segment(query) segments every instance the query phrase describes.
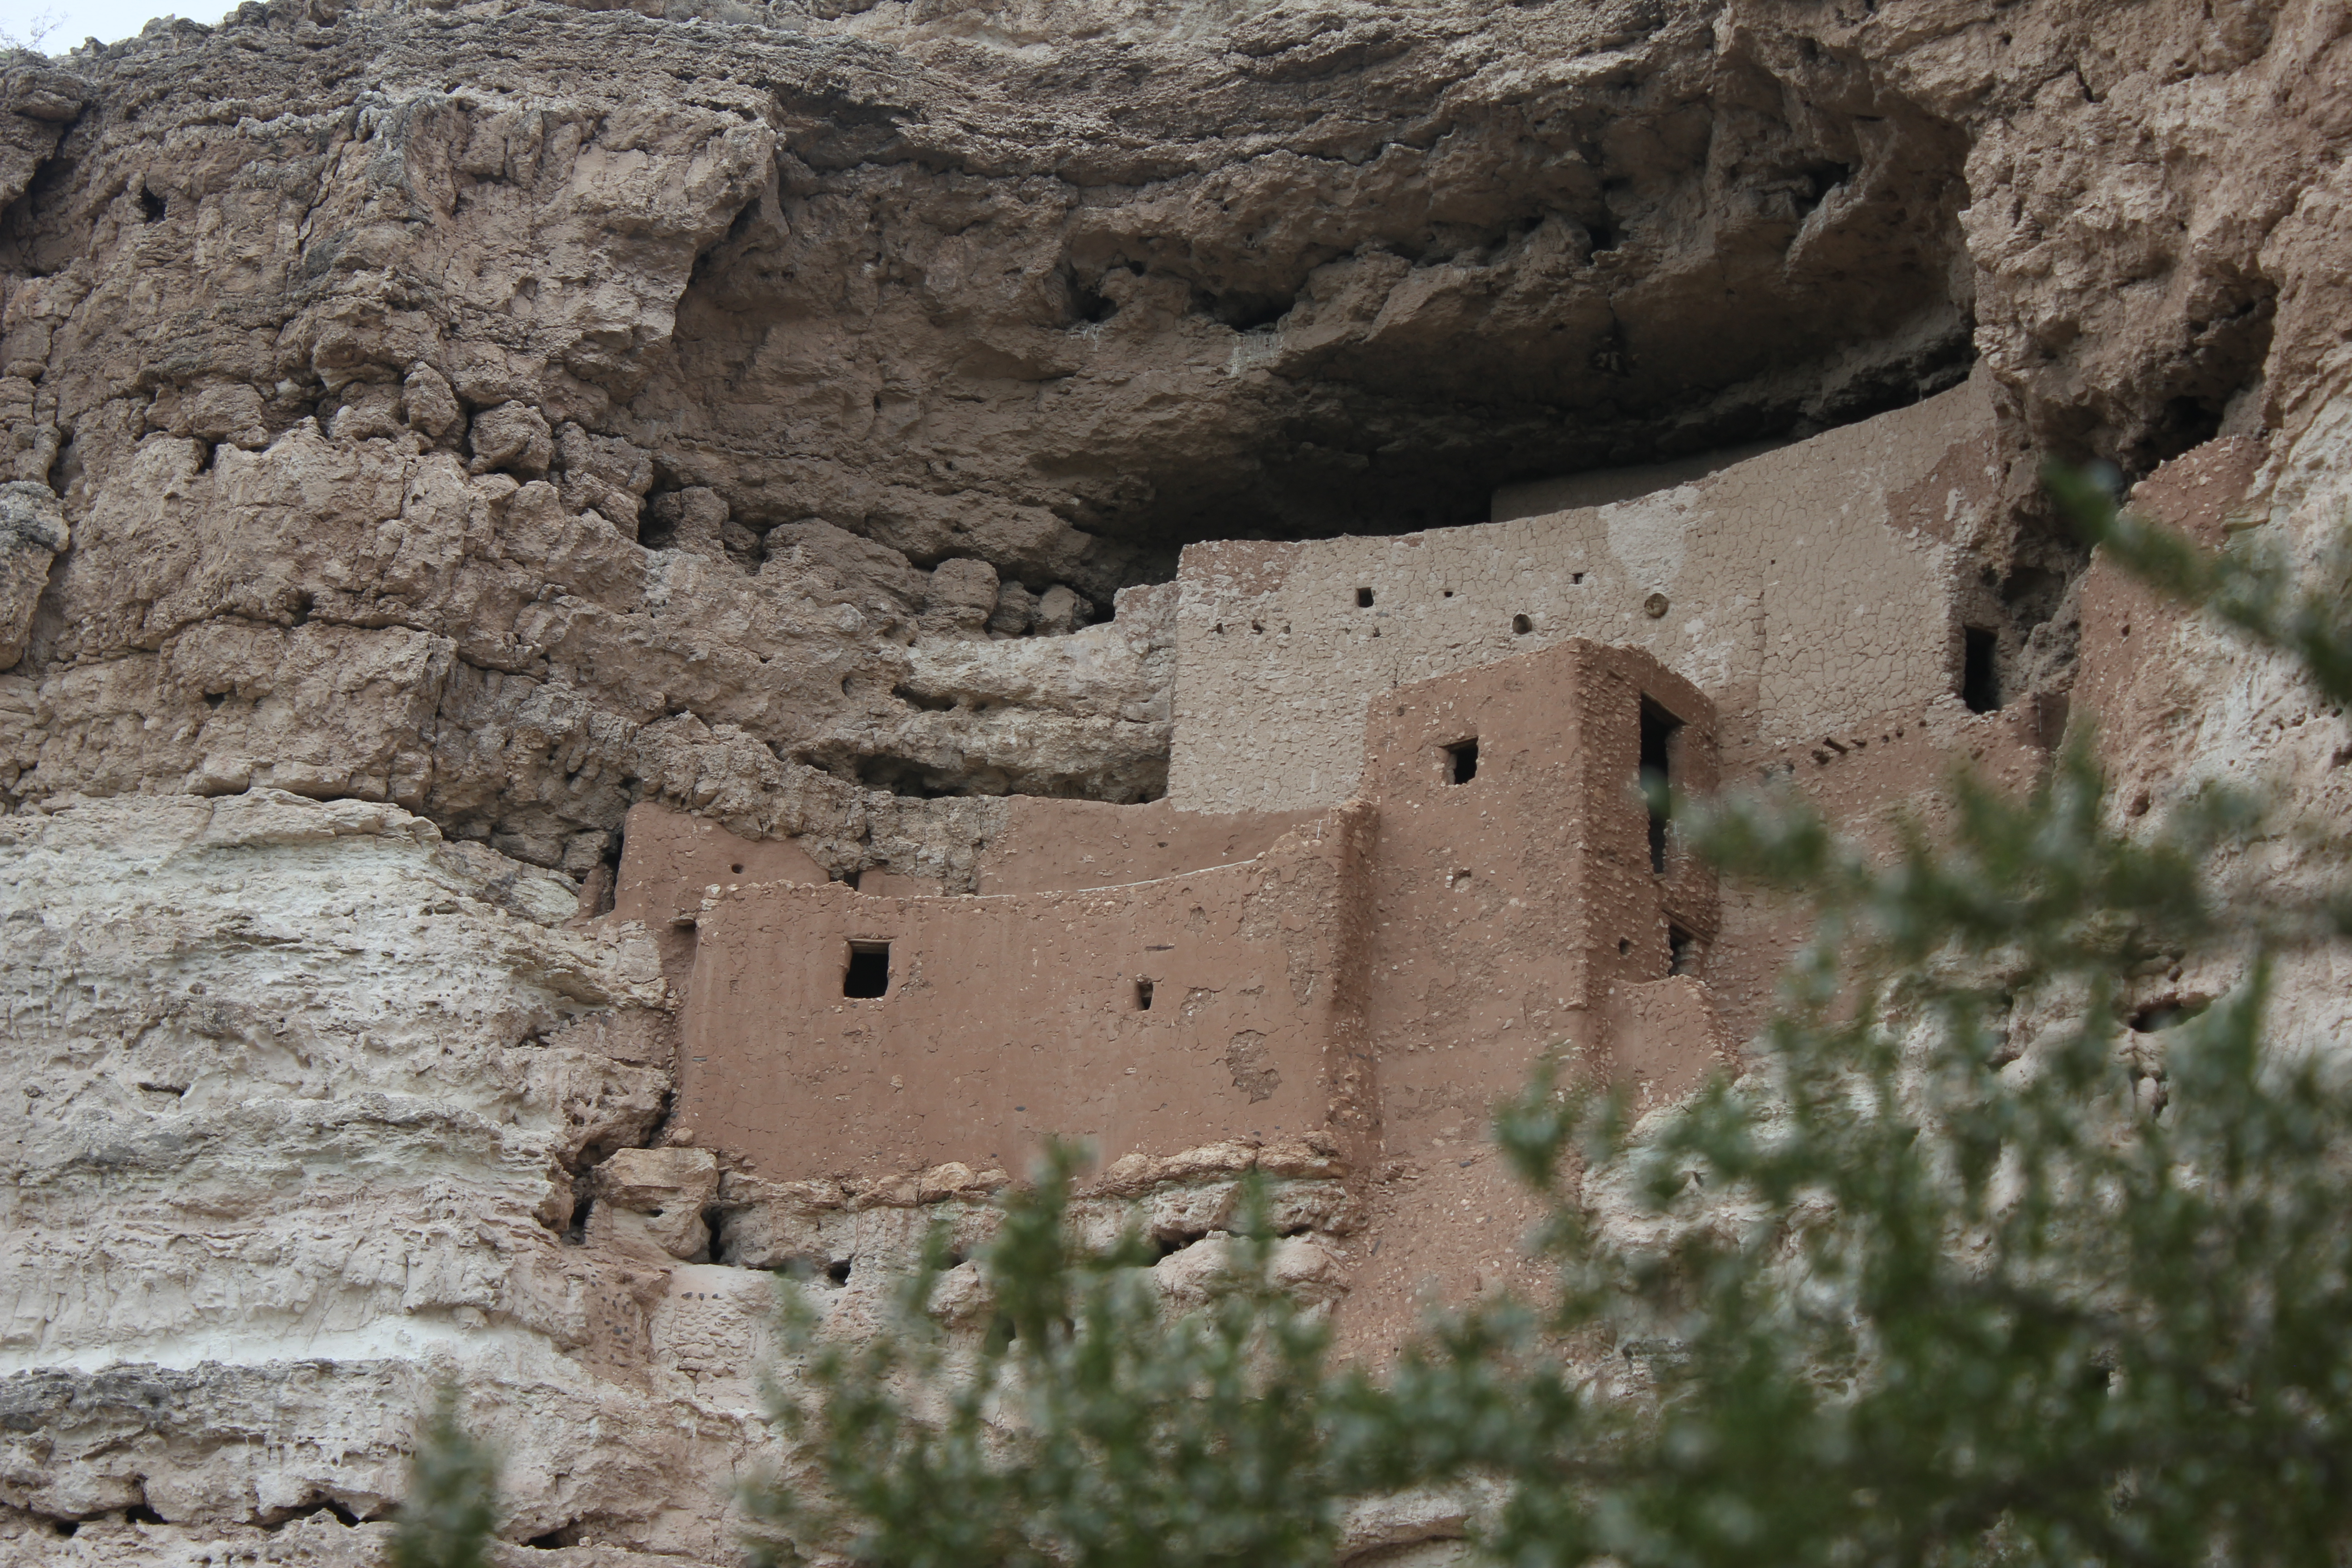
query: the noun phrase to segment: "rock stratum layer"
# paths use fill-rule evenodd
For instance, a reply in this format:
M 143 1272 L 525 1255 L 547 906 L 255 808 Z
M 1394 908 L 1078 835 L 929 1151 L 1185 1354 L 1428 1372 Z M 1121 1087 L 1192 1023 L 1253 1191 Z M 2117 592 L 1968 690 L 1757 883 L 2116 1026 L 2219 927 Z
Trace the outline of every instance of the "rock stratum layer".
M 0 64 L 0 847 L 9 1172 L 0 1404 L 0 1560 L 42 1563 L 373 1561 L 418 1405 L 452 1376 L 507 1450 L 518 1562 L 730 1562 L 730 1485 L 775 1455 L 757 1406 L 772 1268 L 821 1264 L 827 1310 L 856 1324 L 933 1215 L 979 1237 L 999 1173 L 949 1167 L 877 1184 L 768 1184 L 667 1138 L 674 1001 L 656 933 L 597 913 L 629 806 L 649 800 L 803 848 L 821 868 L 966 889 L 1022 794 L 1143 802 L 1167 788 L 1179 546 L 1476 522 L 1497 487 L 1802 436 L 1981 376 L 2003 434 L 1998 517 L 1964 541 L 2011 690 L 2094 697 L 2132 806 L 2224 768 L 2334 805 L 2344 725 L 2278 670 L 2084 570 L 2032 499 L 2034 454 L 2113 459 L 2185 521 L 2260 527 L 2315 558 L 2346 504 L 2347 14 L 2320 4 L 1622 3 L 356 6 L 276 0 L 106 47 Z M 1220 1145 L 1110 1173 L 1088 1221 L 1166 1236 L 1171 1298 L 1195 1288 L 1248 1166 L 1276 1175 L 1297 1289 L 1339 1300 L 1370 1226 L 1456 1293 L 1493 1282 L 1493 1233 L 1466 1237 L 1411 1170 L 1352 1181 L 1317 1150 Z M 1460 1508 L 1397 1506 L 1350 1527 L 1351 1552 L 1460 1534 Z M 2333 1028 L 2336 992 L 2315 971 L 2285 990 L 2294 1027 Z M 1509 1217 L 1496 1173 L 1463 1166 L 1482 1210 Z

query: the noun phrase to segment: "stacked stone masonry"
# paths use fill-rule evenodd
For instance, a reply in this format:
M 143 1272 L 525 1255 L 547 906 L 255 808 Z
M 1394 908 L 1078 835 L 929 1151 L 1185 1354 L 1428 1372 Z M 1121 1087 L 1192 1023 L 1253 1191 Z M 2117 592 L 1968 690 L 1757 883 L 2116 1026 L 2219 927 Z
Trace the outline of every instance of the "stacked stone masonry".
M 1523 1081 L 1548 1052 L 1604 1069 L 1619 1052 L 1665 1091 L 1695 1082 L 1720 1046 L 1695 973 L 1717 924 L 1712 882 L 1654 826 L 1637 786 L 1646 725 L 1664 718 L 1672 778 L 1701 792 L 1714 784 L 1715 711 L 1700 693 L 1643 654 L 1571 640 L 1547 651 L 1393 690 L 1370 730 L 1364 791 L 1241 861 L 1118 883 L 1133 863 L 1072 870 L 1065 889 L 959 897 L 880 896 L 809 877 L 732 875 L 693 914 L 695 952 L 687 994 L 677 1131 L 782 1180 L 1014 1163 L 1051 1136 L 1084 1138 L 1110 1161 L 1238 1138 L 1308 1137 L 1328 1142 L 1356 1170 L 1424 1144 L 1433 1120 L 1456 1126 Z M 677 883 L 714 863 L 694 851 L 643 866 L 666 880 L 642 889 L 624 859 L 625 908 L 678 910 Z M 1265 837 L 1264 820 L 1196 819 L 1147 806 L 1116 809 L 1196 844 Z M 1039 804 L 1078 845 L 1106 808 Z
M 1962 654 L 1958 540 L 1977 531 L 2002 481 L 1988 389 L 1974 382 L 1916 405 L 1612 504 L 1389 538 L 1345 538 L 1293 544 L 1221 542 L 1191 546 L 1181 572 L 1171 799 L 1194 811 L 1294 810 L 1346 798 L 1360 779 L 1361 724 L 1371 695 L 1397 684 L 1483 665 L 1571 637 L 1643 647 L 1706 690 L 1724 711 L 1727 742 L 1739 753 L 1832 732 L 1955 693 Z
M 2126 830 L 2213 781 L 2265 788 L 2315 816 L 2352 816 L 2352 731 L 2285 668 L 2092 563 L 2033 500 L 2041 456 L 2114 460 L 2158 517 L 2310 563 L 2351 508 L 2352 12 L 2319 0 L 1879 0 L 1864 6 L 1642 0 L 1197 1 L 258 0 L 57 58 L 0 56 L 0 1563 L 377 1568 L 418 1413 L 448 1378 L 506 1457 L 507 1557 L 573 1568 L 719 1568 L 740 1562 L 733 1487 L 788 1454 L 764 1415 L 775 1269 L 803 1273 L 829 1332 L 867 1332 L 935 1224 L 971 1254 L 1045 1115 L 1108 1146 L 1077 1212 L 1087 1235 L 1159 1237 L 1165 1299 L 1200 1300 L 1246 1175 L 1268 1180 L 1285 1286 L 1333 1313 L 1344 1353 L 1382 1357 L 1437 1303 L 1540 1282 L 1517 1247 L 1532 1212 L 1486 1141 L 1486 1107 L 1556 1035 L 1655 1105 L 1753 1036 L 1798 928 L 1767 900 L 1660 879 L 1605 750 L 1541 763 L 1609 787 L 1445 817 L 1447 792 L 1511 792 L 1484 751 L 1472 784 L 1429 779 L 1447 711 L 1550 658 L 1653 658 L 1712 705 L 1717 775 L 1794 787 L 1871 842 L 1962 763 L 2022 788 L 2061 735 L 2097 746 Z M 1051 1061 L 988 1127 L 932 1135 L 964 1089 L 858 1053 L 925 1057 L 891 998 L 842 998 L 841 954 L 783 967 L 786 939 L 891 943 L 900 980 L 981 973 Z M 775 1116 L 697 1096 L 681 1026 L 732 1035 L 730 1070 L 774 1099 L 799 1041 L 824 1044 L 868 1142 L 779 1152 Z M 1343 1522 L 1343 1563 L 1437 1563 L 1472 1522 L 1444 1499 L 1385 1500 Z M 2343 977 L 2313 954 L 2281 962 L 2272 1026 L 2323 1050 L 2352 1036 Z M 728 1018 L 701 978 L 734 952 L 758 984 L 817 994 L 805 1018 Z M 950 1331 L 977 1333 L 989 1303 L 970 1262 L 940 1281 Z M 2263 846 L 2232 873 L 2307 891 L 2292 847 Z M 1234 973 L 1179 970 L 1197 904 Z M 943 1017 L 937 1038 L 992 1052 L 1003 1021 Z M 1572 891 L 1642 919 L 1554 918 Z

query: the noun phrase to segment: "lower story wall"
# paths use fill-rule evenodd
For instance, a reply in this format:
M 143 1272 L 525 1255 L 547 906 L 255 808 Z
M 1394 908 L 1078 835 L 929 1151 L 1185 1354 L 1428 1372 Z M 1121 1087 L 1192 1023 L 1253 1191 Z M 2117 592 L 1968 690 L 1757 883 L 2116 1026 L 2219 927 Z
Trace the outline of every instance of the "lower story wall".
M 789 1177 L 908 1171 L 953 1162 L 1018 1168 L 1047 1135 L 1085 1138 L 1106 1162 L 1232 1137 L 1291 1137 L 1351 1126 L 1360 1028 L 1345 975 L 1360 891 L 1348 826 L 1358 814 L 1339 813 L 1333 827 L 1285 840 L 1256 860 L 1144 883 L 1085 891 L 949 899 L 876 897 L 836 885 L 746 887 L 702 911 L 674 1127 L 698 1142 L 739 1152 L 766 1174 Z M 872 972 L 886 943 L 887 975 L 880 996 L 845 995 Z

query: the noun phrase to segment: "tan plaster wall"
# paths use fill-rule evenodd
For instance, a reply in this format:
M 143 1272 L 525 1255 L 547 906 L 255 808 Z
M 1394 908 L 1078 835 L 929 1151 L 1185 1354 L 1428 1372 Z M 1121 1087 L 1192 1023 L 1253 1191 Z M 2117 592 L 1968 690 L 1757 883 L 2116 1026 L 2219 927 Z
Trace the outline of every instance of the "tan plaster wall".
M 1948 543 L 1990 505 L 1999 474 L 1989 391 L 1976 381 L 1918 405 L 1745 460 L 1700 479 L 1618 504 L 1391 538 L 1196 544 L 1184 552 L 1177 620 L 1178 668 L 1169 800 L 1197 812 L 1295 810 L 1345 799 L 1360 778 L 1362 726 L 1372 695 L 1404 683 L 1490 664 L 1575 637 L 1644 648 L 1742 721 L 1725 741 L 1744 746 L 1795 740 L 1952 690 L 1959 659 Z M 1662 616 L 1644 611 L 1653 594 L 1666 600 Z
M 828 874 L 803 850 L 787 840 L 748 840 L 709 820 L 686 815 L 650 801 L 633 805 L 625 819 L 622 856 L 613 910 L 615 919 L 640 921 L 656 931 L 694 916 L 709 888 L 734 883 L 825 883 Z
M 1771 440 L 1718 449 L 1661 463 L 1595 470 L 1499 487 L 1492 495 L 1489 521 L 1501 521 L 1629 500 L 1666 489 L 1695 482 L 1723 468 L 1791 444 L 1785 440 Z
M 1006 802 L 1006 826 L 983 847 L 975 873 L 976 891 L 988 894 L 1075 889 L 1148 880 L 1251 858 L 1272 846 L 1285 834 L 1315 819 L 1317 812 L 1204 814 L 1181 811 L 1167 799 L 1137 805 L 1018 795 Z
M 1377 1054 L 1385 1151 L 1409 1154 L 1479 1134 L 1495 1099 L 1522 1088 L 1539 1054 L 1564 1042 L 1608 1071 L 1612 989 L 1667 975 L 1669 921 L 1706 941 L 1717 927 L 1714 880 L 1670 839 L 1666 875 L 1651 871 L 1647 811 L 1635 788 L 1640 754 L 1640 703 L 1646 695 L 1685 722 L 1671 759 L 1677 784 L 1703 793 L 1715 786 L 1715 709 L 1697 689 L 1642 653 L 1575 640 L 1534 656 L 1403 687 L 1373 705 L 1361 788 L 1377 804 L 1367 1019 Z M 1447 747 L 1475 736 L 1480 750 L 1475 778 L 1451 784 Z M 1709 1059 L 1712 1029 L 1693 1036 L 1695 1060 Z
M 2015 794 L 2031 789 L 2045 770 L 2068 711 L 2064 698 L 2030 697 L 1994 712 L 1972 714 L 1956 696 L 1941 696 L 1926 704 L 1878 715 L 1807 742 L 1725 756 L 1721 769 L 1727 784 L 1786 787 L 1822 812 L 1838 832 L 1881 856 L 1895 851 L 1897 825 L 1906 820 L 1934 832 L 1948 812 L 1948 786 L 1957 770 L 1966 767 L 1981 782 Z M 1719 933 L 1701 970 L 1727 1039 L 1745 1042 L 1765 1025 L 1775 1004 L 1778 981 L 1810 931 L 1801 910 L 1777 896 L 1737 882 L 1721 894 Z
M 1410 684 L 1379 702 L 1364 740 L 1363 797 L 1290 828 L 1265 817 L 1192 817 L 1167 807 L 1040 802 L 1022 808 L 1000 847 L 1004 879 L 1131 878 L 1157 858 L 1255 856 L 1234 863 L 1093 889 L 919 898 L 834 886 L 727 883 L 698 905 L 676 1129 L 781 1179 L 1021 1163 L 1049 1132 L 1090 1139 L 1106 1160 L 1170 1152 L 1223 1138 L 1330 1133 L 1353 1169 L 1477 1135 L 1494 1099 L 1520 1088 L 1540 1053 L 1565 1044 L 1598 1070 L 1617 1071 L 1618 1034 L 1626 1030 L 1626 1070 L 1644 1082 L 1687 1084 L 1713 1059 L 1717 1034 L 1704 1001 L 1652 993 L 1668 973 L 1670 921 L 1706 942 L 1719 924 L 1713 880 L 1674 844 L 1664 875 L 1651 870 L 1647 811 L 1635 788 L 1645 697 L 1684 721 L 1671 753 L 1676 784 L 1704 793 L 1716 785 L 1716 711 L 1702 693 L 1644 653 L 1573 640 L 1505 663 Z M 891 986 L 877 999 L 842 994 L 852 943 L 889 943 Z M 1476 776 L 1454 784 L 1449 747 L 1476 740 Z
M 2102 553 L 2095 559 L 2079 589 L 2080 644 L 2072 712 L 2076 721 L 2095 731 L 2102 758 L 2121 772 L 2138 772 L 2136 756 L 2175 744 L 2174 731 L 2200 707 L 2196 671 L 2187 668 L 2176 638 L 2194 616 L 2122 571 Z M 2144 517 L 2187 533 L 2205 549 L 2219 549 L 2226 540 L 2225 523 L 2253 486 L 2264 455 L 2263 444 L 2251 437 L 2227 437 L 2210 442 L 2156 469 L 2128 497 L 2131 509 Z
M 1286 1136 L 1359 1126 L 1357 985 L 1341 983 L 1361 879 L 1349 839 L 1360 810 L 1317 833 L 1288 838 L 1252 862 L 1119 888 L 1025 895 L 898 900 L 837 887 L 760 886 L 725 893 L 703 909 L 674 1125 L 695 1142 L 742 1153 L 764 1174 L 783 1177 L 907 1172 L 957 1160 L 977 1167 L 1023 1161 L 1049 1133 L 1089 1139 L 1104 1160 L 1170 1152 L 1223 1137 Z M 887 994 L 872 1000 L 844 997 L 843 976 L 851 941 L 888 941 L 893 972 Z M 1153 981 L 1152 1007 L 1138 1009 L 1137 980 Z

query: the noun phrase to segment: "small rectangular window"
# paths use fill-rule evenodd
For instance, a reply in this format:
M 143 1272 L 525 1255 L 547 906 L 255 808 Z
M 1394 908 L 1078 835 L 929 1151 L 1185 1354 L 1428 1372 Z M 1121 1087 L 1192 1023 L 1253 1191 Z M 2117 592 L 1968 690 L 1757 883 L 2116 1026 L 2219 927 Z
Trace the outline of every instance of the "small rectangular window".
M 850 942 L 843 985 L 843 995 L 854 998 L 877 998 L 887 994 L 890 978 L 890 944 L 887 942 Z
M 1474 780 L 1477 773 L 1479 756 L 1478 741 L 1475 737 L 1446 747 L 1447 776 L 1451 784 L 1465 784 Z
M 1640 706 L 1639 781 L 1648 802 L 1648 840 L 1653 873 L 1663 875 L 1666 868 L 1667 823 L 1665 793 L 1673 787 L 1672 761 L 1682 721 L 1656 702 L 1643 697 Z
M 1981 713 L 1998 710 L 2002 705 L 1997 665 L 1998 636 L 1993 630 L 1968 626 L 1964 630 L 1964 652 L 1961 695 L 1966 707 L 1972 712 Z
M 1153 981 L 1149 979 L 1138 979 L 1134 984 L 1135 1005 L 1137 1010 L 1151 1010 L 1155 989 Z
M 1681 928 L 1669 925 L 1670 975 L 1689 975 L 1696 973 L 1698 965 L 1698 945 L 1696 936 Z
M 1373 606 L 1375 601 L 1374 591 L 1369 587 L 1360 587 L 1356 591 L 1358 607 L 1370 608 Z

